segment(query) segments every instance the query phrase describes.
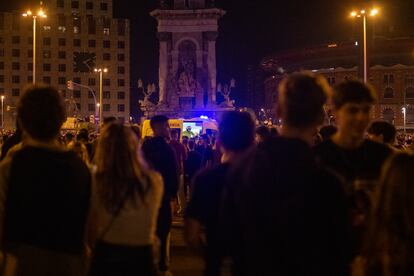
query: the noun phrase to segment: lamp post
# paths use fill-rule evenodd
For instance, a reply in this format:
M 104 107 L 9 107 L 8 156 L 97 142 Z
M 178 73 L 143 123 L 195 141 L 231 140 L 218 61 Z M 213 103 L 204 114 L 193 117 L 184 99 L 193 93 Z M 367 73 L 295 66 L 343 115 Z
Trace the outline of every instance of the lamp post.
M 33 13 L 29 10 L 25 13 L 21 14 L 25 17 L 27 17 L 32 16 L 33 20 L 33 68 L 33 79 L 32 81 L 34 85 L 36 81 L 36 21 L 37 17 L 44 18 L 48 17 L 47 16 L 43 10 L 41 9 L 36 13 L 38 14 Z
M 366 84 L 368 79 L 368 75 L 367 50 L 367 16 L 373 17 L 377 15 L 379 11 L 377 11 L 379 10 L 374 8 L 368 11 L 364 9 L 358 11 L 356 10 L 351 12 L 350 16 L 353 18 L 362 18 L 363 20 L 363 67 L 364 65 L 363 72 L 364 76 L 364 81 Z
M 102 92 L 103 94 L 102 87 L 102 77 L 103 73 L 107 73 L 108 71 L 108 69 L 106 68 L 95 68 L 94 71 L 95 73 L 99 73 L 100 80 L 99 83 L 99 119 L 99 124 L 102 124 L 103 120 L 103 115 L 102 111 L 103 107 L 102 102 L 103 97 Z
M 94 103 L 96 107 L 97 105 L 97 100 L 96 95 L 94 91 L 91 87 L 77 83 L 72 81 L 68 81 L 67 84 L 67 88 L 70 90 L 74 90 L 74 88 L 75 86 L 87 89 L 90 91 L 94 99 Z M 99 114 L 97 110 L 95 110 L 95 116 L 99 116 L 97 115 Z
M 1 115 L 2 119 L 1 124 L 3 130 L 4 128 L 4 101 L 5 97 L 3 94 L 1 97 Z
M 402 107 L 402 110 L 401 108 L 403 115 L 403 123 L 404 133 L 406 133 L 406 110 L 407 112 L 406 107 Z

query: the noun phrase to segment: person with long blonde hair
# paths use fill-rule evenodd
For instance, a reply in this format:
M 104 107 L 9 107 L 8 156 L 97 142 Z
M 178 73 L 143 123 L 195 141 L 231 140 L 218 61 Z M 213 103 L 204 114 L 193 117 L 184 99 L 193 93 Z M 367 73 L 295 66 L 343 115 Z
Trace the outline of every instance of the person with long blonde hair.
M 380 186 L 374 197 L 374 209 L 371 215 L 362 256 L 358 258 L 354 266 L 354 276 L 405 276 L 414 275 L 414 184 L 414 155 L 407 153 L 399 153 L 388 160 L 383 169 L 383 173 Z
M 152 250 L 155 240 L 156 222 L 163 192 L 163 185 L 161 176 L 157 173 L 148 169 L 141 156 L 138 139 L 130 127 L 115 123 L 103 127 L 98 143 L 95 157 L 94 188 L 94 209 L 92 213 L 92 225 L 94 225 L 96 242 L 91 263 L 90 275 L 108 276 L 113 275 L 140 275 L 145 276 L 154 275 L 154 264 Z

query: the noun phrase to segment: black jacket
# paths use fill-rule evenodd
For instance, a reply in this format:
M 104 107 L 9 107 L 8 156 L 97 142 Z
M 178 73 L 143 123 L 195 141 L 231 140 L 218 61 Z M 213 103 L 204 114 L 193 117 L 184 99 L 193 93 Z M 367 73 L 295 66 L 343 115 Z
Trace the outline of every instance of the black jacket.
M 227 244 L 229 252 L 235 260 L 235 275 L 321 276 L 345 275 L 347 273 L 348 257 L 347 242 L 349 238 L 348 234 L 346 197 L 341 184 L 336 177 L 319 167 L 316 163 L 310 147 L 303 141 L 294 139 L 278 138 L 264 143 L 253 150 L 235 166 L 230 174 L 224 193 L 221 222 L 223 229 L 223 243 Z

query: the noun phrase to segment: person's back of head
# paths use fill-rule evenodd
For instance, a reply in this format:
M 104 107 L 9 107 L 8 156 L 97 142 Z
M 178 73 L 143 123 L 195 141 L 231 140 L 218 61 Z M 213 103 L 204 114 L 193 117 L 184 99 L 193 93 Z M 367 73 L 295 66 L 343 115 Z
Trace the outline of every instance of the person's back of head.
M 25 91 L 21 97 L 18 106 L 18 119 L 22 128 L 29 137 L 38 141 L 47 142 L 53 140 L 58 136 L 60 129 L 66 118 L 64 102 L 57 90 L 49 86 L 29 86 Z
M 375 141 L 387 144 L 392 144 L 395 142 L 396 134 L 396 130 L 395 126 L 385 121 L 376 121 L 372 122 L 367 131 L 371 139 Z
M 163 115 L 158 115 L 153 117 L 152 117 L 150 121 L 150 126 L 154 133 L 154 136 L 159 137 L 169 138 L 170 134 L 169 132 L 168 119 L 169 118 Z
M 285 126 L 286 125 L 296 128 L 305 128 L 320 124 L 323 120 L 325 112 L 323 107 L 327 100 L 330 89 L 328 83 L 323 77 L 309 73 L 296 73 L 289 76 L 282 81 L 279 87 L 279 111 Z
M 192 139 L 191 138 L 188 142 L 188 147 L 190 151 L 194 151 L 195 149 L 196 144 L 194 140 Z
M 140 154 L 139 147 L 139 142 L 137 137 L 130 127 L 115 123 L 111 123 L 103 128 L 98 142 L 94 159 L 96 166 L 96 182 L 100 193 L 101 199 L 108 211 L 113 211 L 120 204 L 125 193 L 131 194 L 131 199 L 136 200 L 134 195 L 138 195 L 139 199 L 145 201 L 145 197 L 150 187 L 146 176 L 147 168 Z
M 414 196 L 414 169 L 414 155 L 406 153 L 399 153 L 390 158 L 384 166 L 379 188 L 374 199 L 374 209 L 369 224 L 362 256 L 367 260 L 366 275 L 414 275 L 414 267 L 412 263 L 414 256 L 414 202 L 412 199 Z M 396 249 L 398 249 L 398 254 L 396 254 Z
M 117 122 L 117 118 L 113 116 L 109 116 L 111 117 L 105 117 L 103 120 L 103 125 L 107 125 L 112 123 L 116 123 Z
M 170 133 L 171 133 L 171 140 L 176 141 L 180 140 L 179 139 L 179 133 L 177 129 L 172 129 Z
M 334 87 L 334 91 L 333 95 L 332 100 L 334 107 L 338 110 L 343 106 L 348 103 L 364 103 L 373 104 L 376 100 L 376 96 L 375 92 L 372 87 L 358 80 L 349 80 L 344 82 L 343 82 Z
M 84 131 L 80 131 L 76 136 L 76 141 L 78 141 L 84 143 L 84 144 L 88 142 L 89 141 L 89 137 L 87 132 Z
M 229 111 L 229 112 L 224 113 L 219 124 L 219 139 L 220 143 L 225 150 L 235 152 L 242 152 L 246 150 L 252 146 L 254 142 L 255 124 L 250 114 L 246 112 Z

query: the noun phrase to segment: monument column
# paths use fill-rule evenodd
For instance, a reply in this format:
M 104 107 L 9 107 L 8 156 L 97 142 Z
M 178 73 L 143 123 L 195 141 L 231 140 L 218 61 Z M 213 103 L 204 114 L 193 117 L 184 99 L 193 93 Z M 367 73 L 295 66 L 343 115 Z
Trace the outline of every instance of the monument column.
M 171 33 L 167 32 L 162 32 L 158 33 L 158 38 L 160 42 L 159 65 L 159 104 L 166 104 L 167 102 L 167 89 L 168 67 L 168 43 L 171 39 Z
M 216 94 L 217 78 L 216 57 L 216 40 L 218 36 L 218 32 L 206 32 L 205 35 L 205 39 L 207 40 L 208 44 L 208 53 L 207 60 L 209 85 L 208 100 L 210 105 L 215 105 L 216 103 Z

